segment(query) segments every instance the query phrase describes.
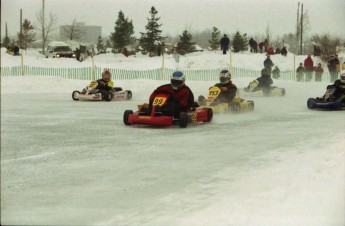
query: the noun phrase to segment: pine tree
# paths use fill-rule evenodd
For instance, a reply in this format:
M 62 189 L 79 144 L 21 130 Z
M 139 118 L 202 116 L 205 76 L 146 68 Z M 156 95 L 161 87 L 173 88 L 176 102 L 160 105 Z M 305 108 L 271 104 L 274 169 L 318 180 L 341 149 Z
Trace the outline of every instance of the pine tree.
M 153 53 L 155 52 L 157 48 L 157 44 L 165 39 L 166 37 L 161 36 L 162 30 L 158 29 L 162 26 L 162 24 L 158 24 L 160 17 L 156 17 L 158 12 L 155 8 L 155 7 L 152 6 L 150 12 L 149 12 L 151 16 L 152 17 L 148 18 L 148 22 L 146 26 L 145 25 L 146 33 L 140 32 L 141 36 L 139 40 L 139 44 L 140 44 L 142 49 L 142 53 L 146 53 L 149 52 L 149 56 L 155 55 Z
M 211 40 L 208 40 L 209 44 L 210 44 L 210 48 L 213 50 L 218 50 L 220 47 L 220 38 L 219 40 L 220 35 L 220 31 L 215 27 L 213 27 L 213 30 L 211 36 Z
M 21 43 L 22 46 L 19 48 L 25 49 L 34 41 L 35 33 L 35 29 L 34 27 L 29 20 L 25 19 L 22 25 L 22 33 L 19 32 L 17 35 L 19 41 L 17 42 Z
M 234 36 L 232 44 L 233 44 L 234 52 L 238 52 L 248 50 L 248 45 L 247 34 L 241 35 L 240 32 L 236 32 L 235 36 Z
M 182 34 L 181 36 L 180 34 L 180 39 L 177 45 L 177 51 L 180 53 L 190 53 L 195 51 L 195 42 L 192 42 L 192 35 L 186 30 L 184 30 Z
M 117 20 L 115 23 L 115 29 L 114 27 L 115 32 L 111 34 L 110 38 L 112 43 L 113 43 L 113 47 L 116 51 L 117 52 L 121 52 L 124 47 L 134 42 L 132 41 L 136 39 L 132 36 L 134 33 L 134 29 L 132 21 L 127 18 L 125 18 L 125 16 L 122 11 L 119 11 Z
M 8 46 L 10 43 L 10 38 L 8 37 L 7 24 L 6 22 L 6 30 L 5 37 L 3 41 L 3 45 L 4 47 L 8 47 Z
M 100 52 L 105 52 L 105 47 L 101 36 L 99 36 L 97 42 L 97 50 L 100 54 Z

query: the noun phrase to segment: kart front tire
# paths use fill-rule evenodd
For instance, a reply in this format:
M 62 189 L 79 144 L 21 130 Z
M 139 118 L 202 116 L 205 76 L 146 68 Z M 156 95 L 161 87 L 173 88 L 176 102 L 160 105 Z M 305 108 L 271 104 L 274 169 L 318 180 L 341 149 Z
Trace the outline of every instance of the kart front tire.
M 314 107 L 315 99 L 313 98 L 309 98 L 307 102 L 307 107 L 310 109 L 314 109 Z
M 79 97 L 80 92 L 78 91 L 73 91 L 72 94 L 72 99 L 76 101 L 80 101 L 79 100 L 76 96 L 78 95 Z
M 250 109 L 253 110 L 254 110 L 254 102 L 252 101 L 248 101 L 250 106 Z
M 102 96 L 104 100 L 108 102 L 112 100 L 114 95 L 113 93 L 109 92 L 105 93 L 102 93 Z
M 129 115 L 134 113 L 133 112 L 132 110 L 126 110 L 124 113 L 123 117 L 123 121 L 125 125 L 131 125 L 128 120 Z
M 180 112 L 179 119 L 179 127 L 182 128 L 186 128 L 188 123 L 188 113 L 186 112 Z
M 130 99 L 132 99 L 132 92 L 129 90 L 127 90 L 127 97 L 128 101 Z
M 238 103 L 232 103 L 231 105 L 231 109 L 232 111 L 237 113 L 238 112 L 240 111 L 240 104 Z

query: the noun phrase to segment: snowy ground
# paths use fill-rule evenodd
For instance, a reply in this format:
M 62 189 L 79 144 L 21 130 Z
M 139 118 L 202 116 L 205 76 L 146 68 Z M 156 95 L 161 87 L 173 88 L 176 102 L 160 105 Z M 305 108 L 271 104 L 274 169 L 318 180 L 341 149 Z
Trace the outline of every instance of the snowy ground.
M 293 81 L 275 81 L 276 86 L 286 88 L 286 97 L 268 98 L 250 98 L 256 103 L 254 112 L 239 114 L 217 114 L 211 123 L 190 125 L 185 129 L 174 127 L 164 128 L 130 127 L 123 125 L 122 116 L 125 109 L 135 109 L 138 103 L 146 102 L 150 93 L 162 82 L 147 80 L 129 80 L 115 81 L 116 85 L 133 91 L 133 100 L 120 102 L 77 102 L 72 100 L 71 93 L 84 87 L 88 81 L 68 80 L 50 77 L 1 77 L 1 224 L 22 225 L 208 225 L 306 226 L 344 226 L 345 198 L 344 192 L 345 152 L 344 111 L 312 111 L 306 108 L 307 97 L 321 96 L 328 83 L 297 83 Z M 186 81 L 196 95 L 206 95 L 208 87 L 215 82 L 190 82 Z M 250 78 L 233 80 L 238 87 L 243 87 L 249 82 Z

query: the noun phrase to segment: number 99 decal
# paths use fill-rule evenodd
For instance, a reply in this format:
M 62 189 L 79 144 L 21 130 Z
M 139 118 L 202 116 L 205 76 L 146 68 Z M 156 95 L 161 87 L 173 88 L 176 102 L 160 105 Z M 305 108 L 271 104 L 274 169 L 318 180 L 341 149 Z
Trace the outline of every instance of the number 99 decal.
M 164 97 L 155 97 L 155 98 L 152 105 L 155 106 L 163 106 L 165 104 L 166 100 L 166 98 Z

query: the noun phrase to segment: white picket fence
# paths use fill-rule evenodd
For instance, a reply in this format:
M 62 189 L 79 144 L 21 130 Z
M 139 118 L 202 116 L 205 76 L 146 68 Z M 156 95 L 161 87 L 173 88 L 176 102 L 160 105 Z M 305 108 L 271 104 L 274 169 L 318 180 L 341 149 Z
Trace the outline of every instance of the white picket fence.
M 1 67 L 1 77 L 10 76 L 51 76 L 60 77 L 68 79 L 88 80 L 92 80 L 100 77 L 101 73 L 105 68 L 97 67 L 59 68 L 50 68 L 30 66 L 25 66 L 23 67 L 17 66 L 15 67 Z M 112 80 L 119 80 L 141 79 L 164 80 L 168 80 L 170 76 L 176 69 L 164 68 L 164 71 L 160 68 L 148 70 L 131 70 L 112 68 L 107 68 L 112 74 Z M 220 68 L 218 69 L 184 69 L 182 70 L 191 81 L 213 81 L 218 80 L 219 72 L 225 68 Z M 256 78 L 260 76 L 260 70 L 255 70 L 233 67 L 231 69 L 232 79 L 241 78 Z M 296 80 L 294 71 L 290 70 L 281 71 L 279 80 Z M 324 72 L 322 76 L 322 81 L 330 81 L 330 76 L 328 72 Z M 96 78 L 92 78 L 94 74 Z

